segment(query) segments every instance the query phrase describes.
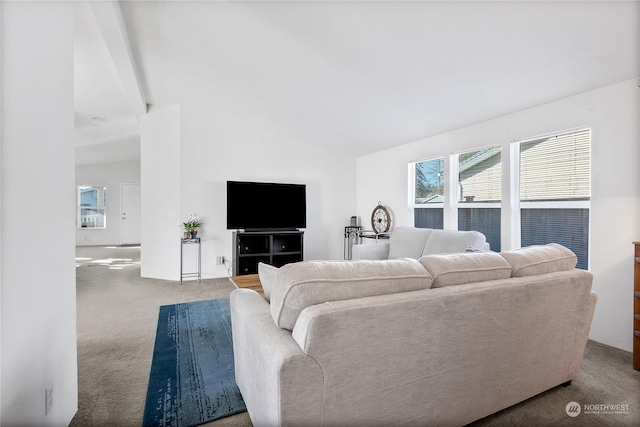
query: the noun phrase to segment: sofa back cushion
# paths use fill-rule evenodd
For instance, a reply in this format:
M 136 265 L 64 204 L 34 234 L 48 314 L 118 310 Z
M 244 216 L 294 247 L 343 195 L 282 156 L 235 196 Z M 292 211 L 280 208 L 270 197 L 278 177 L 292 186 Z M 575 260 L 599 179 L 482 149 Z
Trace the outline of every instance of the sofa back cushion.
M 258 262 L 258 272 L 260 281 L 263 289 L 264 297 L 267 301 L 270 301 L 271 294 L 271 290 L 275 284 L 278 280 L 278 276 L 279 268 L 266 263 Z
M 530 246 L 514 250 L 501 252 L 501 255 L 508 261 L 512 268 L 512 277 L 522 277 L 568 270 L 574 269 L 577 264 L 577 256 L 569 249 L 557 243 L 552 243 L 545 245 L 538 245 Z
M 486 246 L 486 238 L 483 234 L 476 231 L 437 230 L 432 230 L 426 243 L 422 251 L 422 256 L 434 254 L 457 253 L 465 252 L 467 249 L 484 250 Z
M 284 265 L 278 271 L 278 281 L 272 286 L 270 306 L 272 316 L 276 324 L 283 329 L 292 330 L 302 310 L 309 306 L 325 302 L 420 290 L 431 288 L 432 277 L 417 260 L 405 258 L 392 260 L 332 261 L 306 261 Z
M 493 252 L 468 252 L 466 253 L 439 255 L 430 255 L 419 258 L 419 261 L 429 272 L 433 277 L 433 288 L 502 279 L 508 279 L 511 275 L 512 270 L 511 266 L 500 254 Z
M 389 238 L 389 259 L 403 258 L 405 257 L 417 259 L 421 256 L 425 245 L 433 229 L 417 228 L 413 227 L 399 226 L 400 227 L 395 227 Z

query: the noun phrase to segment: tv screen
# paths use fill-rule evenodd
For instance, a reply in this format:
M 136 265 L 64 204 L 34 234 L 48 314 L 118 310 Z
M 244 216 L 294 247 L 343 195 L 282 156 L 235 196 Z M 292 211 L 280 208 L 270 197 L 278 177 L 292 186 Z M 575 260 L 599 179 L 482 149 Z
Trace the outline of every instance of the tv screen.
M 263 230 L 270 229 L 293 229 L 306 227 L 306 186 L 301 184 L 266 183 L 257 182 L 227 181 L 227 229 Z

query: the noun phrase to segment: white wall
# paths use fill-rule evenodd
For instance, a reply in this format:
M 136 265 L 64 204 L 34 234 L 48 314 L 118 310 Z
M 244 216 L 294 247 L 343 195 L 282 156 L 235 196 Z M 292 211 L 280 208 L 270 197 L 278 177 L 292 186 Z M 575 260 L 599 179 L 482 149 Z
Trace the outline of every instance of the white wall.
M 140 161 L 129 161 L 125 162 L 84 165 L 76 166 L 76 184 L 75 191 L 77 207 L 77 186 L 105 186 L 107 190 L 106 221 L 107 228 L 103 229 L 76 229 L 76 246 L 99 245 L 118 245 L 122 243 L 121 236 L 121 184 L 131 184 L 140 183 Z
M 640 239 L 640 171 L 637 164 L 640 159 L 640 88 L 634 79 L 450 132 L 363 157 L 357 159 L 357 212 L 365 218 L 380 199 L 393 210 L 396 225 L 410 225 L 408 163 L 491 145 L 502 144 L 507 150 L 511 141 L 543 134 L 581 127 L 590 127 L 592 131 L 592 188 L 590 254 L 590 269 L 594 274 L 593 288 L 599 296 L 590 336 L 594 340 L 630 351 L 632 347 L 632 290 L 633 248 L 631 242 Z
M 273 133 L 252 123 L 214 115 L 208 111 L 191 107 L 181 107 L 180 112 L 180 155 L 145 164 L 145 156 L 153 147 L 145 146 L 143 134 L 143 205 L 148 201 L 155 206 L 148 206 L 147 214 L 158 211 L 157 203 L 147 200 L 145 181 L 145 165 L 149 167 L 149 175 L 159 174 L 171 168 L 171 175 L 180 170 L 179 213 L 177 219 L 173 211 L 160 226 L 174 234 L 153 256 L 179 268 L 179 255 L 172 252 L 180 237 L 179 225 L 194 213 L 205 223 L 199 234 L 202 239 L 202 277 L 222 277 L 228 274 L 226 267 L 215 265 L 215 257 L 221 255 L 231 261 L 232 255 L 232 231 L 226 229 L 226 180 L 233 180 L 298 183 L 307 185 L 307 226 L 304 239 L 304 259 L 343 259 L 343 231 L 355 209 L 355 159 L 342 156 L 340 152 L 329 151 Z M 146 252 L 146 241 L 143 233 L 143 266 L 152 255 Z M 162 277 L 177 280 L 179 273 L 165 271 Z M 157 274 L 149 268 L 144 274 Z M 174 200 L 176 192 L 172 191 L 170 197 Z M 174 165 L 177 157 L 181 165 Z M 145 210 L 142 218 L 146 225 Z
M 0 253 L 1 337 L 1 425 L 68 425 L 77 409 L 77 364 L 76 339 L 74 208 L 74 150 L 73 47 L 74 11 L 72 2 L 0 2 L 2 20 L 0 29 L 2 78 L 1 85 L 1 183 L 0 232 L 2 236 Z M 49 383 L 53 384 L 54 402 L 49 415 L 45 416 L 45 389 Z
M 140 124 L 141 140 L 141 276 L 146 277 L 173 280 L 178 280 L 180 269 L 179 265 L 180 211 L 180 189 L 181 185 L 180 160 L 181 111 L 179 105 L 152 106 L 147 114 L 141 117 Z

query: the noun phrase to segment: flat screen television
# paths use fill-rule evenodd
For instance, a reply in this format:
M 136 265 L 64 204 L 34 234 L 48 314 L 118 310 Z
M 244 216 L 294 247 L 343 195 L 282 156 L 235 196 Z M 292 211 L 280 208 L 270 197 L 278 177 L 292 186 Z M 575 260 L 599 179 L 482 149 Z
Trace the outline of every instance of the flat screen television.
M 227 229 L 262 230 L 290 230 L 306 227 L 306 186 L 302 184 L 269 183 L 259 182 L 227 181 Z

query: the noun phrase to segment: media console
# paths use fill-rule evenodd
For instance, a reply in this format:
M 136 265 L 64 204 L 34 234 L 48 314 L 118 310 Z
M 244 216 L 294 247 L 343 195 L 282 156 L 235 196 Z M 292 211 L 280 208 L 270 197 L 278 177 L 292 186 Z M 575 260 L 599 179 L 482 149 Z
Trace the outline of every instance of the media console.
M 303 257 L 303 231 L 297 230 L 290 231 L 233 231 L 233 238 L 234 245 L 233 252 L 233 269 L 235 277 L 236 276 L 258 273 L 258 263 L 262 262 L 278 267 L 289 263 L 302 261 Z

